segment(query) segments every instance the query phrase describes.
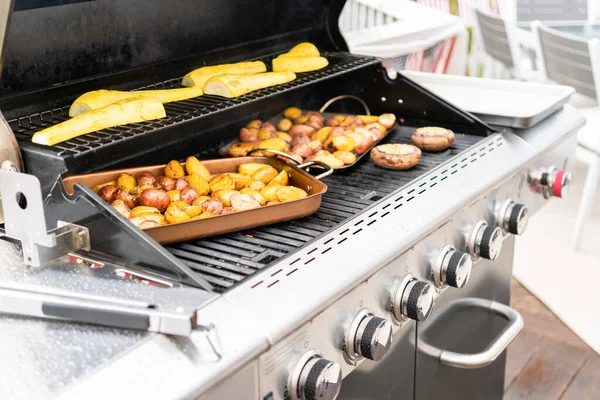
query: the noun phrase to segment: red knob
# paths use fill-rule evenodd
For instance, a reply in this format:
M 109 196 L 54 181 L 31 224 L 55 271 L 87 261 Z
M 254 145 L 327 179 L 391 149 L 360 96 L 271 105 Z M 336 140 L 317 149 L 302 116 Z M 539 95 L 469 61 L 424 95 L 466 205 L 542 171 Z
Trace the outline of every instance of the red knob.
M 556 172 L 555 178 L 552 186 L 552 190 L 553 196 L 562 198 L 566 194 L 566 190 L 568 185 L 570 181 L 570 174 L 565 170 L 561 169 Z

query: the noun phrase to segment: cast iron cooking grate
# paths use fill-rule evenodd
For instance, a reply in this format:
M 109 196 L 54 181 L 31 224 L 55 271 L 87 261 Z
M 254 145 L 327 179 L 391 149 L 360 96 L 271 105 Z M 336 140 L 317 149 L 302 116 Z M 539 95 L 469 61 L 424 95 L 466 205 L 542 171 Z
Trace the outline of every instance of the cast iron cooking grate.
M 288 254 L 306 245 L 316 238 L 332 230 L 361 212 L 378 200 L 421 176 L 430 170 L 469 148 L 484 138 L 471 135 L 457 134 L 453 146 L 444 152 L 436 153 L 423 153 L 422 160 L 415 168 L 405 171 L 393 171 L 380 168 L 374 165 L 367 156 L 346 172 L 337 172 L 325 179 L 329 191 L 323 195 L 321 207 L 315 214 L 301 219 L 236 233 L 171 245 L 165 248 L 216 287 L 215 291 L 222 292 L 251 275 Z M 390 134 L 385 141 L 410 143 L 410 136 L 415 129 L 411 127 L 400 127 Z
M 62 158 L 75 158 L 85 156 L 101 149 L 164 129 L 170 128 L 208 115 L 241 105 L 257 101 L 303 86 L 334 77 L 362 67 L 380 62 L 377 58 L 366 56 L 359 56 L 346 53 L 323 53 L 329 59 L 329 65 L 324 69 L 317 71 L 297 74 L 297 79 L 289 83 L 269 88 L 262 89 L 234 99 L 226 99 L 216 96 L 206 95 L 192 99 L 175 103 L 166 104 L 167 117 L 159 120 L 150 121 L 111 128 L 88 134 L 50 147 L 46 146 L 40 146 L 46 152 Z M 8 121 L 18 141 L 31 144 L 31 138 L 35 132 L 68 119 L 68 113 L 69 105 L 64 107 L 33 114 Z M 180 87 L 181 78 L 175 78 L 137 89 L 166 89 Z M 269 65 L 271 57 L 265 57 L 263 61 Z

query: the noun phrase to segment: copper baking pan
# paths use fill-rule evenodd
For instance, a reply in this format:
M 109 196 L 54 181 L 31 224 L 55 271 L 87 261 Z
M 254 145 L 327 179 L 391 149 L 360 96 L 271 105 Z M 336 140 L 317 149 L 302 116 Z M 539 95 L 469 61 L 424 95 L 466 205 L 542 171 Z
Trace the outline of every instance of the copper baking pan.
M 326 192 L 327 186 L 318 179 L 330 174 L 333 170 L 324 164 L 313 162 L 306 163 L 298 166 L 291 166 L 281 159 L 268 157 L 243 157 L 202 161 L 213 176 L 230 172 L 237 172 L 238 166 L 245 163 L 261 163 L 272 166 L 279 171 L 285 170 L 289 173 L 291 185 L 301 188 L 309 194 L 306 198 L 244 211 L 198 220 L 150 228 L 144 230 L 148 235 L 161 244 L 165 244 L 190 240 L 227 233 L 299 218 L 313 214 L 320 207 L 322 194 Z M 144 171 L 150 171 L 156 175 L 162 175 L 165 165 L 132 168 L 71 176 L 63 178 L 63 183 L 66 190 L 72 195 L 75 184 L 83 184 L 91 188 L 103 183 L 116 180 L 121 173 L 128 173 L 135 177 Z M 308 168 L 312 166 L 317 166 L 327 170 L 316 178 L 300 168 Z M 105 201 L 94 194 L 101 203 Z

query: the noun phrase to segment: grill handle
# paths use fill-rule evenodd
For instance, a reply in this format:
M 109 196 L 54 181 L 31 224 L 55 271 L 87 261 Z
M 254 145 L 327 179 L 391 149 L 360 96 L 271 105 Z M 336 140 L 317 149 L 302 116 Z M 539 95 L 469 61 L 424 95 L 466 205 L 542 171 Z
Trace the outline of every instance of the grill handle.
M 334 169 L 328 165 L 322 162 L 318 161 L 312 161 L 306 162 L 301 164 L 296 160 L 285 153 L 277 150 L 266 149 L 262 149 L 254 149 L 248 152 L 246 156 L 251 156 L 252 154 L 260 151 L 264 152 L 267 151 L 294 162 L 298 168 L 303 169 L 308 169 L 312 166 L 318 166 L 326 171 L 314 177 L 320 180 L 330 175 L 334 172 Z
M 518 311 L 506 305 L 493 301 L 477 298 L 468 298 L 463 300 L 459 301 L 460 306 L 471 307 L 477 307 L 487 309 L 491 312 L 506 319 L 509 322 L 502 332 L 489 344 L 485 350 L 479 353 L 470 354 L 458 353 L 440 349 L 430 345 L 425 342 L 422 335 L 419 335 L 419 350 L 425 353 L 439 358 L 440 364 L 453 367 L 467 369 L 473 369 L 482 368 L 493 363 L 516 337 L 522 329 L 524 325 L 523 319 Z
M 320 113 L 324 113 L 330 105 L 339 100 L 348 99 L 353 99 L 359 102 L 364 107 L 366 116 L 367 115 L 371 115 L 370 110 L 366 102 L 359 97 L 352 95 L 341 95 L 333 98 L 329 100 L 321 107 L 319 111 Z

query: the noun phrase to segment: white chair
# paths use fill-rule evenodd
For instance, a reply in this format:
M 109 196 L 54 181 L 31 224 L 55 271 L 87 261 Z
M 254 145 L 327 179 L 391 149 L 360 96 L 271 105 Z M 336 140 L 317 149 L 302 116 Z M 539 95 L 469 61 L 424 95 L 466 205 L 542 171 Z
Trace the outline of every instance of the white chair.
M 534 80 L 538 80 L 539 73 L 531 68 L 526 68 L 525 61 L 517 39 L 517 33 L 516 22 L 504 19 L 500 16 L 475 9 L 475 26 L 477 38 L 482 49 L 487 55 L 504 66 L 512 79 L 523 80 L 527 81 Z M 485 63 L 484 70 L 485 77 L 491 77 L 489 71 L 492 67 L 489 63 Z
M 549 80 L 559 84 L 571 86 L 580 94 L 589 98 L 593 99 L 593 107 L 577 108 L 583 113 L 587 120 L 587 124 L 577 133 L 577 140 L 579 145 L 577 149 L 577 159 L 585 163 L 589 166 L 576 223 L 574 238 L 574 248 L 578 247 L 585 223 L 589 216 L 600 175 L 600 109 L 599 105 L 600 93 L 600 40 L 596 39 L 588 40 L 562 33 L 542 25 L 539 21 L 534 21 L 533 26 L 533 31 L 538 42 L 538 49 L 540 56 L 540 69 L 543 75 Z

